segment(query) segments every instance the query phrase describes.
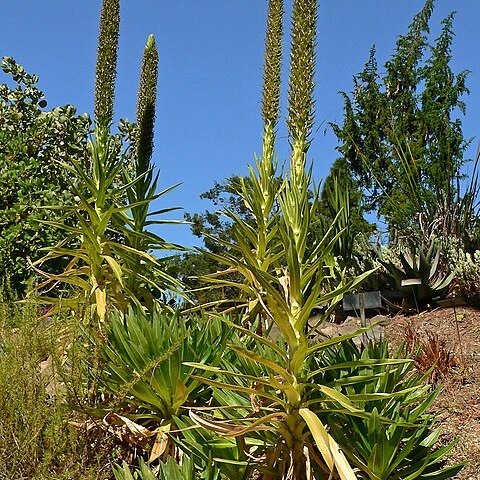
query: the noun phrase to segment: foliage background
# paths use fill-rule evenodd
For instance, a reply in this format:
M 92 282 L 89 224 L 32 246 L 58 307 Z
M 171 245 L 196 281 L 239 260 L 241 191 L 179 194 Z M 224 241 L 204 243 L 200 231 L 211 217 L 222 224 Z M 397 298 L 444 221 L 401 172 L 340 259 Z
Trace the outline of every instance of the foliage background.
M 176 3 L 165 0 L 145 0 L 140 9 L 134 0 L 125 0 L 119 55 L 117 91 L 117 111 L 132 120 L 135 116 L 135 99 L 138 69 L 145 38 L 151 33 L 155 34 L 160 53 L 159 92 L 154 160 L 161 169 L 160 187 L 183 182 L 182 186 L 171 194 L 169 205 L 181 205 L 190 213 L 211 208 L 208 202 L 198 208 L 198 195 L 211 188 L 213 183 L 233 174 L 246 175 L 245 165 L 253 160 L 253 152 L 261 152 L 259 103 L 261 91 L 262 50 L 257 47 L 263 44 L 267 1 L 229 2 L 204 0 Z M 93 112 L 92 93 L 98 23 L 99 0 L 84 5 L 52 0 L 41 5 L 35 0 L 4 0 L 1 5 L 10 16 L 0 32 L 0 56 L 11 55 L 30 72 L 38 73 L 51 108 L 69 103 L 76 105 L 79 112 Z M 327 0 L 320 3 L 317 86 L 317 130 L 310 152 L 316 161 L 314 178 L 324 178 L 337 155 L 334 151 L 336 140 L 331 131 L 322 136 L 328 122 L 342 120 L 342 100 L 338 92 L 351 90 L 352 76 L 362 70 L 372 44 L 377 44 L 379 65 L 383 64 L 394 49 L 396 35 L 405 31 L 413 16 L 422 6 L 422 0 L 412 0 L 406 3 L 369 0 L 363 2 Z M 480 6 L 476 0 L 438 0 L 432 23 L 432 35 L 437 35 L 440 22 L 451 10 L 458 10 L 455 25 L 456 35 L 453 46 L 453 66 L 456 71 L 472 69 L 469 82 L 472 92 L 467 101 L 467 117 L 464 122 L 466 139 L 475 136 L 480 117 L 475 105 L 480 105 L 480 61 L 476 49 L 477 26 L 480 16 Z M 185 226 L 169 230 L 168 238 L 176 244 L 201 244 Z M 288 148 L 280 141 L 279 161 L 288 160 Z M 279 138 L 285 137 L 286 129 L 279 130 Z M 287 105 L 282 98 L 283 115 Z M 292 2 L 286 1 L 287 14 Z M 474 157 L 473 145 L 468 157 Z M 55 30 L 45 27 L 55 23 Z
M 67 106 L 46 110 L 47 104 L 43 93 L 38 87 L 38 77 L 25 72 L 24 68 L 11 59 L 7 58 L 2 61 L 3 71 L 15 82 L 11 88 L 5 83 L 0 86 L 0 279 L 0 283 L 8 277 L 18 294 L 22 294 L 32 273 L 27 260 L 36 261 L 42 254 L 38 249 L 58 242 L 63 237 L 60 232 L 39 222 L 51 217 L 51 211 L 41 209 L 47 205 L 70 205 L 73 200 L 73 193 L 69 185 L 69 175 L 57 162 L 73 159 L 84 161 L 85 143 L 90 124 L 88 116 L 78 116 L 74 107 Z M 59 260 L 51 266 L 57 273 L 65 264 Z

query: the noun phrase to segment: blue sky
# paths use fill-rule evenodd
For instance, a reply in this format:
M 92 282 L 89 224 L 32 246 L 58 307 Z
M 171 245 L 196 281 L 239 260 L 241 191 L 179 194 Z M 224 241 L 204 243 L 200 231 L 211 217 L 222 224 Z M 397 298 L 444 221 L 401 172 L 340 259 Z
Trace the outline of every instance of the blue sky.
M 231 174 L 244 174 L 255 153 L 260 151 L 262 126 L 260 116 L 261 83 L 267 0 L 123 0 L 121 6 L 122 20 L 117 83 L 116 116 L 134 119 L 139 68 L 144 44 L 150 32 L 155 35 L 160 55 L 159 88 L 154 159 L 161 171 L 160 187 L 165 188 L 180 181 L 182 185 L 162 199 L 160 207 L 181 206 L 191 213 L 210 208 L 209 202 L 198 199 L 200 194 Z M 0 31 L 0 56 L 12 56 L 30 72 L 38 74 L 50 108 L 64 104 L 74 104 L 80 113 L 93 111 L 93 92 L 100 0 L 1 0 L 2 24 Z M 323 132 L 330 121 L 342 121 L 342 101 L 337 92 L 351 89 L 353 75 L 362 69 L 372 44 L 377 46 L 379 64 L 383 63 L 393 51 L 397 35 L 404 33 L 413 16 L 423 5 L 422 0 L 320 0 L 319 7 L 316 107 L 317 131 L 310 151 L 317 182 L 324 177 L 336 156 L 336 141 L 330 130 Z M 476 0 L 438 0 L 431 24 L 433 37 L 439 33 L 441 19 L 453 10 L 457 11 L 453 57 L 454 71 L 472 70 L 467 82 L 472 94 L 466 98 L 468 115 L 463 119 L 466 138 L 477 137 L 480 125 L 480 63 L 478 29 L 480 22 L 480 2 Z M 187 245 L 199 244 L 186 226 L 175 226 L 158 232 L 169 240 Z M 279 128 L 278 151 L 281 162 L 288 157 L 286 131 L 283 120 Z M 288 29 L 291 0 L 286 0 L 287 20 L 286 48 L 288 48 Z M 285 61 L 285 83 L 286 90 L 288 66 Z M 475 142 L 468 155 L 474 157 Z M 282 108 L 285 116 L 286 104 L 284 95 Z

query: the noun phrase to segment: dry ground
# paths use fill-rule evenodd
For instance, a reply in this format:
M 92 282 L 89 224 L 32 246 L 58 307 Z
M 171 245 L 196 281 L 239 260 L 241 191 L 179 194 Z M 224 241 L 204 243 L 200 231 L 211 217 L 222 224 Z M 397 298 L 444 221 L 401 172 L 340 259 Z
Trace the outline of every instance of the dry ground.
M 467 307 L 456 307 L 456 309 L 448 308 L 438 309 L 412 316 L 396 315 L 386 329 L 386 336 L 393 343 L 405 340 L 406 332 L 414 333 L 417 339 L 426 340 L 434 334 L 438 336 L 438 342 L 444 344 L 444 351 L 450 355 L 450 367 L 448 373 L 440 376 L 441 391 L 433 407 L 438 416 L 439 425 L 443 428 L 442 441 L 445 443 L 458 437 L 458 441 L 450 456 L 450 463 L 468 462 L 467 466 L 454 478 L 458 480 L 480 480 L 480 311 Z

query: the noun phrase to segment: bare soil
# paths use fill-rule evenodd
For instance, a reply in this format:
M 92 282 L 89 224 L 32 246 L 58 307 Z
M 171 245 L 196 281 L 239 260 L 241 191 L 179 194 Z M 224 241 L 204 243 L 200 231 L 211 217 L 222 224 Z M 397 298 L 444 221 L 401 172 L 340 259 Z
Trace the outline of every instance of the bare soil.
M 457 438 L 457 442 L 449 457 L 449 463 L 468 462 L 465 468 L 454 478 L 460 480 L 480 480 L 480 311 L 467 307 L 437 309 L 415 315 L 396 315 L 386 328 L 385 333 L 390 342 L 394 345 L 406 340 L 412 343 L 412 332 L 415 341 L 426 342 L 435 343 L 443 353 L 445 368 L 440 368 L 441 359 L 437 362 L 439 367 L 434 381 L 440 384 L 440 393 L 432 408 L 438 417 L 438 422 L 443 431 L 440 441 L 445 444 Z

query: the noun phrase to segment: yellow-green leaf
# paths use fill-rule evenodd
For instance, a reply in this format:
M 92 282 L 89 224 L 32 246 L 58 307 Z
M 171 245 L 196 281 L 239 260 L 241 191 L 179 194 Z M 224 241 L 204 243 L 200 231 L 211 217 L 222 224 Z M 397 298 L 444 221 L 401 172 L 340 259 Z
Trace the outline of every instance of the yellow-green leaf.
M 357 480 L 355 473 L 345 457 L 336 441 L 329 435 L 324 426 L 316 414 L 312 411 L 306 408 L 301 408 L 299 413 L 305 421 L 328 467 L 333 471 L 334 465 L 342 480 Z
M 121 267 L 116 260 L 112 257 L 108 255 L 103 255 L 103 257 L 107 262 L 111 268 L 115 276 L 122 287 L 123 288 L 122 269 Z
M 95 292 L 96 304 L 96 308 L 101 322 L 105 322 L 106 308 L 106 303 L 107 297 L 105 289 L 96 288 Z

